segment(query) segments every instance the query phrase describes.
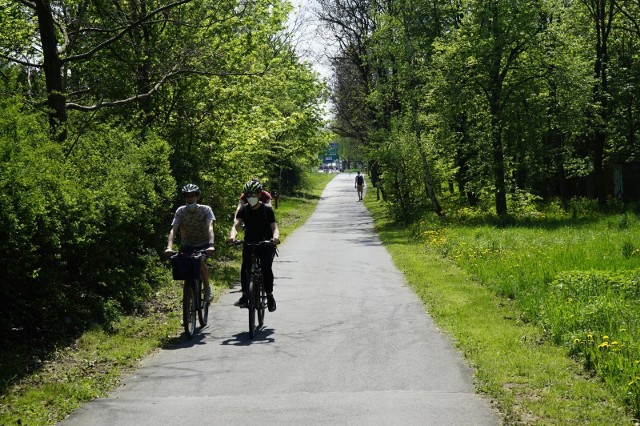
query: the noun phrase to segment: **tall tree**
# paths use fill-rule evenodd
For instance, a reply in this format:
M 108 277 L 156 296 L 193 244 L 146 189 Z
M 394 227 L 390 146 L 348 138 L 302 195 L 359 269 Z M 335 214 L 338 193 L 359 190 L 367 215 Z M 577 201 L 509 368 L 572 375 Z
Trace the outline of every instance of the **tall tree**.
M 595 59 L 594 64 L 593 108 L 590 113 L 592 134 L 591 139 L 591 148 L 593 167 L 594 186 L 600 207 L 605 207 L 607 202 L 604 181 L 603 167 L 605 147 L 607 140 L 607 128 L 610 117 L 609 82 L 608 70 L 610 61 L 609 44 L 615 18 L 618 13 L 617 0 L 581 0 L 580 2 L 587 10 L 592 22 L 594 31 L 593 50 Z
M 358 139 L 363 145 L 371 144 L 372 131 L 382 118 L 375 106 L 368 100 L 373 90 L 374 64 L 371 60 L 371 39 L 376 30 L 375 16 L 378 4 L 377 0 L 348 0 L 344 1 L 326 0 L 319 0 L 318 16 L 334 36 L 337 44 L 337 51 L 332 63 L 334 70 L 333 101 L 336 106 L 337 120 L 333 130 L 344 136 Z
M 26 66 L 42 70 L 45 76 L 47 101 L 50 111 L 50 125 L 53 133 L 58 140 L 63 141 L 67 137 L 66 125 L 69 109 L 92 110 L 107 105 L 116 105 L 148 97 L 175 71 L 169 72 L 159 78 L 152 87 L 144 86 L 145 92 L 140 92 L 127 99 L 111 99 L 98 105 L 82 105 L 69 101 L 73 94 L 65 84 L 67 75 L 73 72 L 73 64 L 85 62 L 103 51 L 116 48 L 125 36 L 145 26 L 152 25 L 162 26 L 171 23 L 169 12 L 193 0 L 178 0 L 174 2 L 159 2 L 149 11 L 147 1 L 138 3 L 137 14 L 126 18 L 124 23 L 118 22 L 117 25 L 108 20 L 101 20 L 99 14 L 93 13 L 103 5 L 89 2 L 76 3 L 60 0 L 20 0 L 10 6 L 12 13 L 22 15 L 22 19 L 28 23 L 27 27 L 37 28 L 37 33 L 25 38 L 37 44 L 40 55 L 22 59 L 16 56 L 25 46 L 17 46 L 19 50 L 3 49 L 1 56 L 6 60 Z M 120 3 L 114 3 L 115 8 L 119 8 Z M 83 46 L 83 50 L 78 50 L 78 46 Z
M 401 24 L 402 42 L 403 49 L 402 56 L 404 66 L 398 68 L 405 71 L 400 77 L 404 84 L 403 93 L 407 98 L 404 103 L 410 108 L 411 127 L 415 136 L 415 142 L 421 161 L 425 188 L 434 210 L 439 215 L 443 215 L 442 208 L 439 202 L 434 182 L 432 168 L 429 163 L 423 138 L 423 126 L 419 119 L 419 110 L 420 90 L 424 88 L 424 84 L 420 81 L 419 76 L 421 71 L 419 63 L 430 63 L 433 50 L 432 45 L 435 39 L 441 35 L 441 12 L 439 2 L 426 2 L 407 0 L 398 3 L 397 8 L 398 18 Z
M 461 77 L 475 87 L 484 98 L 488 120 L 488 136 L 492 158 L 491 162 L 496 213 L 504 216 L 507 212 L 507 185 L 506 181 L 507 167 L 504 137 L 505 127 L 507 123 L 505 113 L 519 86 L 533 77 L 528 68 L 522 65 L 523 60 L 539 41 L 539 36 L 545 28 L 545 15 L 542 2 L 494 0 L 484 1 L 471 0 L 462 4 L 460 10 L 463 15 L 459 28 L 455 33 L 452 40 L 462 63 L 466 64 L 467 75 Z

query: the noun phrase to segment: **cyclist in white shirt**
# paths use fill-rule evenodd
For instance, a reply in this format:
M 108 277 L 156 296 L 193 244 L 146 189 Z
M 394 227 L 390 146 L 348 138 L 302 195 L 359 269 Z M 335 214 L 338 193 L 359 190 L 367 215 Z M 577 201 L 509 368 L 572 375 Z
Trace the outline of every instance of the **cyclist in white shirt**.
M 165 255 L 169 256 L 174 253 L 173 248 L 173 244 L 174 238 L 179 231 L 180 235 L 180 251 L 187 253 L 205 249 L 207 257 L 212 256 L 215 250 L 214 245 L 215 239 L 213 229 L 213 224 L 215 217 L 210 206 L 197 204 L 201 193 L 199 187 L 194 184 L 188 184 L 181 189 L 185 200 L 185 205 L 178 208 L 175 213 L 168 239 L 167 247 L 165 251 Z M 201 277 L 204 285 L 207 301 L 211 302 L 213 298 L 213 293 L 209 281 L 209 273 L 203 257 L 201 265 Z

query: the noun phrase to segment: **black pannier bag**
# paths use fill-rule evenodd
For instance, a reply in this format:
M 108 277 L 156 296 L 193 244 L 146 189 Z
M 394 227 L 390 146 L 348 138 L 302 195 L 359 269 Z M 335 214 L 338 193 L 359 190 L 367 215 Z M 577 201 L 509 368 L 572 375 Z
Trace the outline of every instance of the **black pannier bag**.
M 174 280 L 186 280 L 200 277 L 200 269 L 201 257 L 199 256 L 195 257 L 182 255 L 179 255 L 171 257 L 173 277 Z

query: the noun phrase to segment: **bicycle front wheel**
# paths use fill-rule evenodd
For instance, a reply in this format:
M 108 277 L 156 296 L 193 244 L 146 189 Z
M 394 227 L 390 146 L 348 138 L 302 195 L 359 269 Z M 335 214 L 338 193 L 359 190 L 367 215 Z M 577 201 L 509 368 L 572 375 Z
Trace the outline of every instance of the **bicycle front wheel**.
M 198 304 L 198 319 L 201 327 L 205 327 L 207 325 L 208 319 L 209 302 L 207 301 L 205 293 L 203 284 L 201 280 L 198 280 L 197 285 L 199 297 Z
M 249 326 L 249 334 L 252 339 L 255 335 L 255 331 L 256 307 L 257 309 L 256 302 L 256 291 L 255 284 L 253 276 L 250 276 L 249 280 L 248 297 Z
M 192 281 L 185 281 L 183 289 L 183 325 L 187 338 L 191 339 L 194 336 L 196 328 L 196 314 L 197 308 L 196 301 L 197 295 L 193 290 L 195 286 Z
M 267 300 L 266 292 L 265 292 L 262 280 L 260 276 L 259 285 L 259 291 L 256 291 L 256 301 L 258 321 L 258 327 L 262 327 L 264 323 L 265 311 Z

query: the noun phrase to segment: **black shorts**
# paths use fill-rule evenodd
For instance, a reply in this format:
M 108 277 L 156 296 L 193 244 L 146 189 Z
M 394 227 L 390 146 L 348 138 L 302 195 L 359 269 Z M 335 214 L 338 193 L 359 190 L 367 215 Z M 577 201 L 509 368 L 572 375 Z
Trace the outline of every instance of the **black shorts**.
M 181 253 L 187 253 L 187 254 L 195 252 L 195 251 L 204 250 L 210 247 L 209 243 L 195 246 L 191 245 L 181 245 L 180 250 Z

